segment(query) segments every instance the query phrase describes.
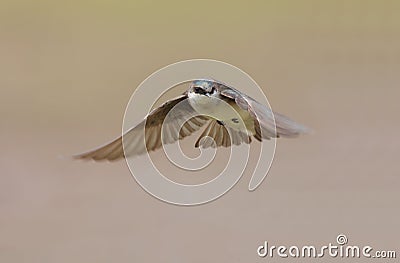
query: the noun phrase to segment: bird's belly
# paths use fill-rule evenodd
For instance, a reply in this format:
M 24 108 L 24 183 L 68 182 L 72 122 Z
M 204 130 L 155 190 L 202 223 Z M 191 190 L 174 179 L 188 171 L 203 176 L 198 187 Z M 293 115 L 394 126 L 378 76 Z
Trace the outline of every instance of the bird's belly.
M 242 109 L 234 103 L 228 103 L 224 101 L 217 99 L 211 98 L 207 98 L 208 102 L 201 101 L 192 102 L 191 105 L 195 110 L 198 114 L 209 116 L 221 122 L 226 126 L 232 128 L 236 130 L 242 130 L 246 129 L 251 130 L 253 129 L 253 120 L 247 111 Z

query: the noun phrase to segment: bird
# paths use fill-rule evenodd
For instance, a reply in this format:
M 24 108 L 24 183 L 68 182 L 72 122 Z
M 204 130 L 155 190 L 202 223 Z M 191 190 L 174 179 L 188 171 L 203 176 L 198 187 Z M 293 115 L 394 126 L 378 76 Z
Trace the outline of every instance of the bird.
M 268 107 L 231 86 L 216 80 L 204 79 L 198 79 L 190 82 L 189 87 L 183 94 L 164 103 L 150 112 L 141 122 L 127 131 L 123 135 L 108 143 L 93 150 L 73 156 L 77 159 L 100 161 L 106 160 L 113 161 L 125 158 L 138 156 L 161 148 L 163 144 L 171 144 L 188 136 L 206 126 L 194 145 L 195 148 L 201 148 L 229 147 L 233 145 L 250 144 L 253 138 L 259 142 L 273 138 L 285 137 L 290 138 L 309 132 L 308 128 L 281 114 L 274 112 Z M 209 136 L 214 140 L 205 140 Z

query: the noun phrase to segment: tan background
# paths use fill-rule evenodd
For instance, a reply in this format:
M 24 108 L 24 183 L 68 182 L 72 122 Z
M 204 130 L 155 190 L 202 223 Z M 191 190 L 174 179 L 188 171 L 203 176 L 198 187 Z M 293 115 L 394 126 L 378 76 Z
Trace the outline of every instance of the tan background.
M 156 3 L 128 1 L 3 1 L 0 5 L 0 112 L 1 116 L 0 143 L 0 262 L 270 262 L 274 260 L 257 258 L 256 249 L 265 240 L 276 245 L 325 245 L 333 241 L 339 233 L 345 233 L 352 245 L 370 245 L 377 249 L 400 250 L 399 176 L 400 132 L 399 114 L 400 26 L 399 5 L 397 1 L 264 1 L 245 4 L 199 1 L 195 4 L 172 2 Z M 84 163 L 61 158 L 93 147 L 115 137 L 120 132 L 125 105 L 136 86 L 152 72 L 168 64 L 189 58 L 211 58 L 228 62 L 246 71 L 263 87 L 273 108 L 313 128 L 315 134 L 294 140 L 279 140 L 274 163 L 267 179 L 257 191 L 249 193 L 247 187 L 249 176 L 245 178 L 225 196 L 207 205 L 186 208 L 166 204 L 153 198 L 143 191 L 131 177 L 125 163 Z

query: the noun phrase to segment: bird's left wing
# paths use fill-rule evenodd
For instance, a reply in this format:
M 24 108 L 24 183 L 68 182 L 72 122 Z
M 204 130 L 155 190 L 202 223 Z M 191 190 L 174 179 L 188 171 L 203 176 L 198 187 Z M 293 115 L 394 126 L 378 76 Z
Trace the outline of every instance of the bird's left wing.
M 232 100 L 242 109 L 248 111 L 254 122 L 255 132 L 254 137 L 259 140 L 264 139 L 269 139 L 275 137 L 295 137 L 301 134 L 309 132 L 308 128 L 300 124 L 281 114 L 274 112 L 269 108 L 243 93 L 233 88 L 223 85 L 220 89 L 221 95 Z

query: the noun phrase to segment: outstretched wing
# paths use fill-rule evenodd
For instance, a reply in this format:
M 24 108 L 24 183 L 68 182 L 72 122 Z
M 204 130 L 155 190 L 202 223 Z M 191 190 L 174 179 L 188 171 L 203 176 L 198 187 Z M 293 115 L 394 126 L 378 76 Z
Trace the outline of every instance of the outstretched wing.
M 233 88 L 224 85 L 220 85 L 220 92 L 222 96 L 232 100 L 242 109 L 248 111 L 254 122 L 254 126 L 255 132 L 254 137 L 259 140 L 265 139 L 269 139 L 273 137 L 295 137 L 303 133 L 307 133 L 308 129 L 304 126 L 279 113 L 272 112 L 272 110 L 266 106 L 258 102 L 254 99 Z
M 98 161 L 103 160 L 107 160 L 111 161 L 126 157 L 134 156 L 146 153 L 148 151 L 154 151 L 162 146 L 162 142 L 161 138 L 163 132 L 163 143 L 172 143 L 191 134 L 205 124 L 209 119 L 203 116 L 199 116 L 193 117 L 184 123 L 181 129 L 179 130 L 181 123 L 194 113 L 194 109 L 189 105 L 186 94 L 172 100 L 168 101 L 159 107 L 153 110 L 147 117 L 147 118 L 131 129 L 122 136 L 103 146 L 88 152 L 74 156 L 75 158 L 82 159 L 92 159 Z M 179 104 L 171 113 L 173 116 L 166 117 L 173 107 Z

